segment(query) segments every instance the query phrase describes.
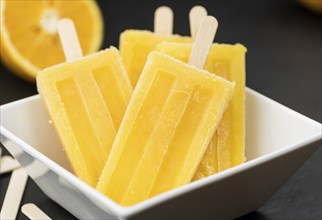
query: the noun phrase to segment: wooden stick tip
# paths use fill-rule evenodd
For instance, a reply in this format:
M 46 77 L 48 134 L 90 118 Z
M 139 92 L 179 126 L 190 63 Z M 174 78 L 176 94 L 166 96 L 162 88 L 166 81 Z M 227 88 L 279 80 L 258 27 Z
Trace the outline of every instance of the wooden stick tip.
M 218 26 L 218 20 L 213 16 L 206 16 L 203 20 L 203 22 L 211 23 L 212 24 Z
M 173 12 L 171 8 L 167 6 L 161 6 L 157 8 L 155 12 L 155 16 L 156 15 L 160 13 L 172 14 L 173 16 Z
M 206 16 L 208 13 L 206 9 L 205 7 L 204 9 L 204 7 L 200 5 L 195 5 L 197 6 L 192 7 L 189 13 L 189 16 L 193 16 L 195 14 L 199 14 L 197 15 L 201 14 Z
M 74 25 L 74 23 L 71 19 L 67 18 L 63 18 L 61 19 L 57 22 L 57 24 L 58 28 L 67 26 Z

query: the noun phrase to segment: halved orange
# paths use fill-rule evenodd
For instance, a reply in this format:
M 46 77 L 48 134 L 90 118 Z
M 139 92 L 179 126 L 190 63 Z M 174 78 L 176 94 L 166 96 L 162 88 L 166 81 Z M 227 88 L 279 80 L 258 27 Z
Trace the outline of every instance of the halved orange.
M 308 9 L 321 15 L 322 13 L 322 0 L 299 0 L 299 4 L 300 3 L 305 7 Z
M 100 48 L 103 37 L 103 19 L 99 8 L 94 0 L 71 0 L 67 1 L 57 0 L 1 0 L 0 10 L 1 28 L 0 32 L 1 38 L 0 47 L 1 45 L 1 60 L 16 74 L 30 81 L 34 81 L 38 71 L 47 67 L 63 62 L 65 60 L 63 52 L 57 32 L 57 23 L 60 18 L 69 18 L 74 21 L 84 55 L 92 53 L 96 51 Z

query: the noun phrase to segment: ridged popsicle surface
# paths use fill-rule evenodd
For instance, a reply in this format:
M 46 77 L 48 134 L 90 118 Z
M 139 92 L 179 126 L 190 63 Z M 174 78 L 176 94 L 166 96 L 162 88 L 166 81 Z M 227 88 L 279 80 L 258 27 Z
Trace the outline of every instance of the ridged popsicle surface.
M 158 52 L 152 52 L 150 55 L 133 95 L 112 148 L 111 153 L 98 184 L 97 189 L 122 205 L 132 205 L 153 196 L 190 182 L 196 170 L 214 132 L 232 95 L 234 86 L 233 84 L 221 78 L 204 71 L 195 68 Z
M 121 34 L 120 39 L 120 52 L 126 69 L 130 78 L 132 85 L 135 86 L 139 78 L 147 59 L 149 53 L 153 51 L 159 43 L 166 41 L 171 42 L 186 42 L 188 43 L 192 41 L 192 39 L 188 37 L 183 37 L 178 35 L 174 35 L 166 36 L 154 33 L 149 31 L 137 30 L 126 30 Z
M 111 48 L 69 63 L 65 63 L 44 70 L 39 73 L 37 79 L 37 87 L 49 113 L 61 142 L 76 175 L 92 186 L 96 186 L 98 179 L 105 164 L 127 106 L 133 91 L 129 80 L 117 49 Z
M 246 48 L 240 44 L 233 45 L 223 44 L 213 44 L 208 56 L 204 69 L 210 72 L 236 83 L 235 90 L 231 101 L 214 135 L 195 175 L 194 180 L 197 180 L 240 164 L 245 161 L 245 76 L 245 58 Z M 191 44 L 171 43 L 161 43 L 157 46 L 157 50 L 167 54 L 177 59 L 187 62 L 189 58 L 192 46 Z

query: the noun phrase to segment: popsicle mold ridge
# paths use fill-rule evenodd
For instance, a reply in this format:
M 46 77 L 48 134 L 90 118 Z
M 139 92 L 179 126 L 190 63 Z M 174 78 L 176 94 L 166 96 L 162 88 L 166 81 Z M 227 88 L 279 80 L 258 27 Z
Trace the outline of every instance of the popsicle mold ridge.
M 71 62 L 60 64 L 46 69 L 40 72 L 37 77 L 37 87 L 53 122 L 55 128 L 74 171 L 77 176 L 92 186 L 96 186 L 99 177 L 104 166 L 117 131 L 120 124 L 133 91 L 129 80 L 117 49 L 113 47 L 107 49 Z
M 190 182 L 196 170 L 214 132 L 233 93 L 234 84 L 226 80 L 182 62 L 159 52 L 151 52 L 139 81 L 131 99 L 110 154 L 99 181 L 97 189 L 115 201 L 123 205 L 131 205 L 161 193 Z

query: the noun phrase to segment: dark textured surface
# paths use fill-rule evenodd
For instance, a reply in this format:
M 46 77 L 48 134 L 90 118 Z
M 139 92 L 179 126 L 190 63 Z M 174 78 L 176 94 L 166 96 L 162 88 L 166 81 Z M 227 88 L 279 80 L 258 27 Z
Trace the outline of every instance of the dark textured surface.
M 105 36 L 104 47 L 111 45 L 118 46 L 118 35 L 124 30 L 129 28 L 138 29 L 152 29 L 153 23 L 153 15 L 155 8 L 164 4 L 174 8 L 175 18 L 174 32 L 184 35 L 189 35 L 188 12 L 192 6 L 198 4 L 207 7 L 209 14 L 216 16 L 219 21 L 219 28 L 216 38 L 218 42 L 234 43 L 239 42 L 244 44 L 248 48 L 247 59 L 247 85 L 265 95 L 321 123 L 321 37 L 321 17 L 306 10 L 293 1 L 141 1 L 100 1 L 99 3 L 104 14 L 105 22 Z M 305 219 L 321 219 L 321 146 L 307 161 L 271 199 L 257 211 L 242 217 L 240 219 L 282 220 Z M 0 73 L 1 104 L 6 103 L 36 94 L 36 86 L 21 80 L 13 75 L 1 64 Z M 23 198 L 22 204 L 29 202 L 35 203 L 54 219 L 75 219 L 72 215 L 46 197 L 30 178 Z M 10 174 L 0 176 L 0 205 L 2 205 L 6 188 L 10 178 Z M 17 219 L 27 219 L 20 212 Z

